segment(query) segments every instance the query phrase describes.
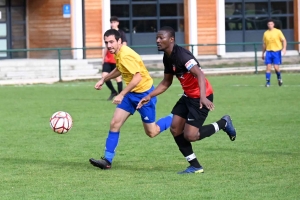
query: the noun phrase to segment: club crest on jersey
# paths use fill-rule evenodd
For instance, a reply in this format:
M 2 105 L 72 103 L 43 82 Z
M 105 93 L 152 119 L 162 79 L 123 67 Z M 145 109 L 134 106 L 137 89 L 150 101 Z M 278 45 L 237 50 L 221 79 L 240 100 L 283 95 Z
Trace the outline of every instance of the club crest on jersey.
M 173 70 L 175 73 L 176 69 L 175 65 L 171 65 L 173 66 Z
M 187 68 L 188 72 L 193 66 L 197 65 L 197 62 L 193 59 L 191 59 L 187 62 L 186 61 L 185 67 Z

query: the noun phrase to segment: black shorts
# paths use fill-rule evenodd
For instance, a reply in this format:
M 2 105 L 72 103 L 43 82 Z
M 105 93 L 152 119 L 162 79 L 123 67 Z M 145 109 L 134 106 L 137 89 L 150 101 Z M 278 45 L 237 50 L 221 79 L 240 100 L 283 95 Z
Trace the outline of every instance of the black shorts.
M 204 123 L 207 117 L 209 112 L 208 108 L 204 106 L 200 110 L 200 99 L 198 98 L 191 98 L 184 96 L 182 96 L 178 101 L 173 108 L 172 113 L 172 114 L 177 115 L 185 119 L 186 119 L 186 123 L 195 127 L 200 128 Z M 206 98 L 213 102 L 213 93 Z
M 116 64 L 114 63 L 105 63 L 107 62 L 103 63 L 103 65 L 102 72 L 106 72 L 109 73 L 115 69 L 116 68 Z

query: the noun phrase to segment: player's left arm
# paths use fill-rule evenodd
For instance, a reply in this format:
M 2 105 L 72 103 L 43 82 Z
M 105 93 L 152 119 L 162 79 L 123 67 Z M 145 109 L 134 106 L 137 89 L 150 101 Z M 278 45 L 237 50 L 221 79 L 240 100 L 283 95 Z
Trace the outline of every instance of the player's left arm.
M 280 35 L 279 36 L 283 46 L 282 50 L 282 54 L 285 55 L 286 54 L 286 50 L 287 44 L 286 40 L 282 32 L 280 30 Z
M 140 73 L 138 72 L 135 74 L 134 74 L 132 79 L 128 84 L 122 91 L 120 94 L 123 96 L 124 96 L 131 91 L 139 84 L 142 79 L 142 77 Z
M 135 88 L 139 83 L 142 79 L 142 77 L 140 73 L 138 72 L 135 74 L 134 74 L 132 79 L 124 89 L 114 98 L 112 103 L 116 104 L 120 104 L 122 101 L 125 95 Z
M 211 101 L 206 98 L 206 85 L 205 76 L 201 69 L 199 68 L 198 64 L 197 64 L 190 68 L 190 73 L 191 73 L 197 78 L 199 87 L 200 89 L 200 110 L 203 106 L 203 105 L 207 107 L 209 110 L 213 110 L 214 109 L 214 105 Z

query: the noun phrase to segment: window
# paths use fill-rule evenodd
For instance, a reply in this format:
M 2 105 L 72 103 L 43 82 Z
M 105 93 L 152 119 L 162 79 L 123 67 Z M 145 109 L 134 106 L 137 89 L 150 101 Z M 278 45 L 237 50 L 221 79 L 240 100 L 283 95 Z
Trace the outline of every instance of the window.
M 293 0 L 229 0 L 225 0 L 225 17 L 226 39 L 226 43 L 261 42 L 262 34 L 267 28 L 267 22 L 270 18 L 274 20 L 275 24 L 275 27 L 281 29 L 285 35 L 288 41 L 294 41 L 293 31 L 294 23 Z M 241 47 L 243 46 L 226 46 L 227 51 L 250 51 L 254 49 L 247 46 Z M 287 48 L 293 49 L 293 45 Z
M 156 32 L 157 30 L 157 21 L 155 20 L 133 20 L 133 32 L 136 33 L 152 32 Z
M 7 28 L 6 25 L 7 27 L 6 23 L 0 23 L 0 37 L 6 37 L 7 35 Z
M 183 8 L 182 4 L 160 4 L 160 16 L 181 16 L 185 15 L 183 13 Z
M 3 8 L 0 7 L 0 9 L 1 15 L 0 22 L 5 22 L 7 18 L 7 12 L 5 7 L 1 7 Z
M 129 5 L 111 5 L 111 9 L 112 11 L 114 16 L 118 16 L 119 18 L 122 17 L 129 17 Z
M 293 20 L 293 0 L 279 1 L 263 0 L 259 1 L 231 0 L 225 0 L 225 13 L 226 17 L 225 21 L 226 25 L 226 30 L 265 30 L 267 27 L 267 21 L 270 17 L 276 21 L 277 28 L 284 29 L 293 29 L 293 23 L 291 23 Z
M 183 32 L 184 22 L 183 18 L 184 18 L 183 0 L 134 0 L 111 0 L 111 15 L 119 17 L 120 23 L 119 28 L 120 28 L 127 33 L 145 33 L 156 32 L 160 27 L 165 26 L 169 26 L 173 27 L 175 31 L 179 31 Z
M 5 6 L 6 4 L 6 0 L 0 0 L 0 6 Z
M 132 11 L 133 11 L 132 13 L 133 17 L 156 17 L 157 15 L 157 9 L 155 4 L 139 4 L 141 5 L 137 4 L 139 5 L 132 5 Z
M 128 45 L 133 46 L 138 45 L 154 45 L 157 31 L 163 26 L 171 26 L 176 32 L 176 41 L 180 44 L 184 43 L 184 11 L 183 0 L 111 0 L 111 16 L 116 15 L 119 19 L 119 28 L 125 32 L 128 43 Z M 156 47 L 150 47 L 144 48 L 134 47 L 134 50 L 140 54 L 159 54 L 159 53 Z

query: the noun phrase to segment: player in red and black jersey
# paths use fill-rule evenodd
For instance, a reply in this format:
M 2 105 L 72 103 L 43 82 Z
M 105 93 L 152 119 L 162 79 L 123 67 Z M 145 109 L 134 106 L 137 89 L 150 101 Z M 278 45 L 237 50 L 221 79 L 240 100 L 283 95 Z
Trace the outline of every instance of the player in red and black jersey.
M 155 90 L 141 100 L 137 108 L 138 108 L 150 101 L 150 99 L 166 91 L 172 83 L 174 75 L 177 77 L 181 84 L 184 91 L 182 96 L 175 105 L 172 111 L 173 117 L 172 124 L 170 129 L 179 148 L 179 149 L 189 163 L 191 164 L 187 169 L 178 173 L 202 173 L 204 172 L 193 151 L 191 142 L 201 140 L 212 135 L 220 130 L 224 130 L 228 135 L 231 141 L 234 141 L 236 137 L 236 132 L 229 115 L 225 115 L 218 121 L 208 125 L 203 125 L 208 115 L 208 112 L 214 109 L 213 98 L 213 90 L 211 85 L 205 77 L 197 60 L 192 54 L 191 52 L 175 44 L 175 31 L 170 27 L 163 27 L 158 31 L 156 39 L 158 50 L 164 51 L 163 64 L 164 62 L 164 78 Z

